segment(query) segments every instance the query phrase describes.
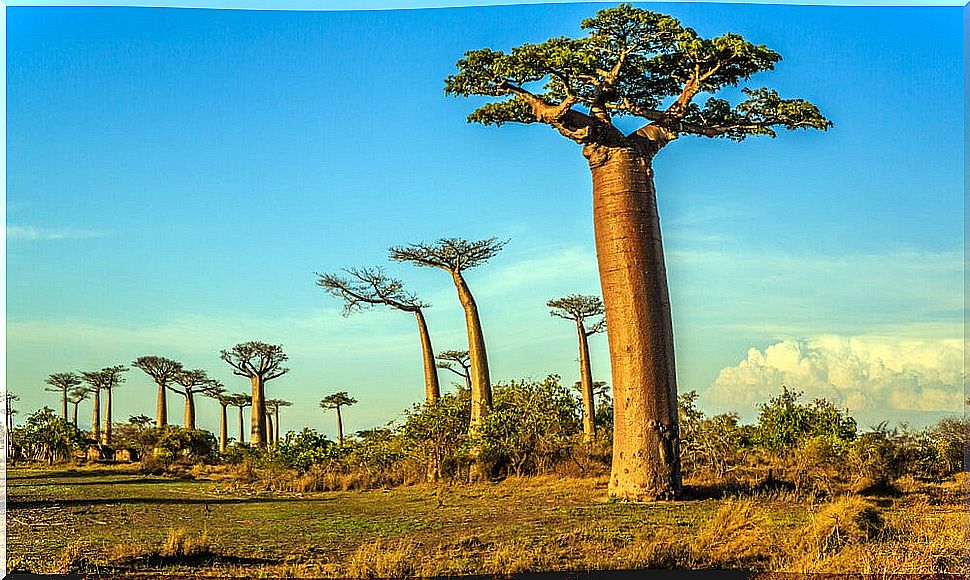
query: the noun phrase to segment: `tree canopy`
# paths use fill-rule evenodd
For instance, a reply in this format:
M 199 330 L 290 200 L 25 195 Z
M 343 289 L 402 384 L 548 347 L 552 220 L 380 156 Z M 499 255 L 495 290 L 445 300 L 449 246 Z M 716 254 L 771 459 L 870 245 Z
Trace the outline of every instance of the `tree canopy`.
M 350 397 L 348 393 L 344 391 L 340 391 L 324 397 L 320 402 L 320 407 L 323 409 L 338 409 L 342 406 L 350 406 L 358 402 L 355 398 Z
M 587 319 L 594 319 L 604 314 L 604 306 L 601 299 L 597 296 L 572 294 L 564 297 L 547 301 L 547 306 L 551 308 L 549 315 L 586 324 Z M 605 317 L 592 321 L 591 325 L 584 330 L 589 335 L 605 331 L 606 327 Z
M 706 39 L 674 18 L 625 4 L 602 10 L 580 24 L 587 36 L 580 38 L 557 37 L 537 44 L 523 44 L 507 52 L 485 48 L 468 52 L 457 64 L 458 73 L 445 78 L 445 93 L 458 96 L 508 97 L 482 106 L 470 114 L 467 121 L 494 126 L 509 122 L 547 124 L 578 143 L 623 147 L 633 137 L 663 144 L 677 137 L 678 133 L 742 140 L 751 135 L 775 135 L 775 127 L 827 129 L 831 124 L 813 103 L 800 99 L 782 99 L 774 89 L 742 87 L 744 99 L 734 104 L 713 95 L 725 87 L 738 86 L 759 72 L 771 70 L 782 58 L 777 52 L 732 33 Z M 613 124 L 614 117 L 633 116 L 649 123 L 627 136 Z M 701 93 L 712 94 L 702 106 L 694 102 Z
M 288 358 L 282 349 L 282 345 L 274 345 L 256 341 L 251 341 L 235 345 L 232 349 L 220 351 L 221 358 L 231 366 L 234 374 L 252 379 L 256 378 L 267 381 L 277 378 L 288 372 L 289 369 L 281 366 Z
M 143 371 L 158 383 L 164 385 L 169 381 L 173 379 L 178 372 L 182 370 L 182 364 L 176 361 L 165 357 L 151 355 L 151 356 L 141 356 L 130 364 L 135 367 Z
M 355 311 L 361 311 L 376 305 L 386 305 L 407 312 L 412 312 L 431 306 L 419 300 L 416 295 L 405 290 L 403 284 L 400 280 L 387 276 L 381 268 L 368 268 L 348 268 L 343 270 L 349 277 L 343 277 L 333 274 L 317 274 L 319 278 L 317 284 L 331 295 L 344 300 L 344 317 Z
M 389 256 L 391 260 L 403 262 L 410 262 L 417 266 L 426 267 L 435 267 L 455 273 L 481 265 L 499 253 L 508 242 L 494 237 L 477 241 L 471 241 L 459 238 L 442 238 L 432 243 L 417 243 L 404 246 L 397 246 L 389 248 Z

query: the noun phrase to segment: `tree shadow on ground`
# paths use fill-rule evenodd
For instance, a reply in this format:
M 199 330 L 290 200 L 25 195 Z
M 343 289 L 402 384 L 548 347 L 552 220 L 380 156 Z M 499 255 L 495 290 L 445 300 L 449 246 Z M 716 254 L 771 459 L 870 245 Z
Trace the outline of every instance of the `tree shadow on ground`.
M 213 498 L 145 498 L 99 498 L 77 499 L 46 499 L 20 500 L 8 498 L 6 510 L 11 511 L 23 509 L 64 508 L 62 507 L 96 505 L 119 504 L 181 505 L 217 505 L 292 502 L 298 502 L 305 503 L 310 502 L 319 503 L 337 500 L 331 497 L 317 497 L 313 498 L 299 497 L 286 498 L 282 497 Z
M 15 473 L 16 469 L 8 467 L 7 478 L 8 483 L 20 480 L 49 479 L 97 477 L 135 475 L 139 475 L 139 471 L 134 467 L 129 470 L 109 469 L 83 470 L 70 469 L 51 471 L 44 471 L 40 473 L 19 475 Z
M 68 486 L 96 486 L 148 484 L 172 483 L 180 480 L 157 478 L 135 478 L 137 479 L 113 480 L 83 481 L 57 482 L 43 482 L 19 483 L 8 481 L 8 488 L 34 487 L 53 486 L 61 485 Z

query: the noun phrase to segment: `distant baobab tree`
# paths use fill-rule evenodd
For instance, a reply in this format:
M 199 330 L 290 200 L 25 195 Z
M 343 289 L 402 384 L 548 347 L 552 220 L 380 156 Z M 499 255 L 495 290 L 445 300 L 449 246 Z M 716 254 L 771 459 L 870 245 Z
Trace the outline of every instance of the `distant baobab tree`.
M 237 344 L 231 349 L 221 351 L 221 358 L 231 366 L 234 374 L 250 379 L 252 390 L 252 413 L 251 444 L 258 447 L 264 447 L 268 445 L 267 433 L 265 396 L 264 391 L 265 383 L 280 377 L 290 370 L 281 366 L 288 358 L 280 345 L 274 345 L 256 341 Z
M 143 356 L 132 362 L 132 366 L 140 369 L 150 376 L 155 382 L 158 388 L 157 401 L 156 428 L 167 426 L 167 407 L 166 390 L 174 380 L 176 376 L 182 369 L 182 364 L 174 360 L 159 356 Z
M 206 372 L 200 368 L 192 370 L 182 370 L 175 375 L 173 381 L 178 387 L 169 385 L 173 391 L 183 396 L 185 401 L 184 428 L 191 429 L 196 429 L 195 412 L 195 394 L 205 395 L 221 392 L 225 389 L 219 381 L 209 378 Z
M 61 393 L 62 418 L 66 423 L 68 420 L 67 408 L 68 400 L 68 392 L 74 388 L 82 384 L 82 380 L 76 373 L 70 372 L 50 374 L 45 381 L 50 387 L 44 389 L 47 391 Z
M 110 367 L 105 367 L 98 371 L 89 371 L 81 372 L 82 378 L 88 385 L 94 396 L 94 408 L 92 432 L 95 439 L 99 440 L 99 434 L 101 442 L 106 446 L 111 444 L 112 400 L 113 389 L 125 381 L 121 374 L 130 370 L 121 364 Z M 106 392 L 104 429 L 101 431 L 99 412 L 101 389 Z
M 226 453 L 228 442 L 228 430 L 227 407 L 231 405 L 232 401 L 232 395 L 226 395 L 224 387 L 218 390 L 213 389 L 205 395 L 217 400 L 221 408 L 220 417 L 220 430 L 219 449 L 221 453 Z
M 572 294 L 564 297 L 548 301 L 547 306 L 551 308 L 550 315 L 575 322 L 579 343 L 580 381 L 582 387 L 581 391 L 583 406 L 583 426 L 585 439 L 590 442 L 595 439 L 595 408 L 592 376 L 588 342 L 588 336 L 605 331 L 606 327 L 603 303 L 599 297 L 586 295 Z
M 343 316 L 369 308 L 375 305 L 384 305 L 405 312 L 413 313 L 417 321 L 423 358 L 426 398 L 427 402 L 435 402 L 440 396 L 440 390 L 431 341 L 423 310 L 431 305 L 418 299 L 416 295 L 405 290 L 402 281 L 387 276 L 381 268 L 344 268 L 347 278 L 332 274 L 317 274 L 319 278 L 317 284 L 330 294 L 344 301 Z
M 238 407 L 238 441 L 241 445 L 245 443 L 245 436 L 243 410 L 247 407 L 251 407 L 252 403 L 252 399 L 251 395 L 240 393 L 230 395 L 230 406 Z
M 507 52 L 485 48 L 468 52 L 457 63 L 457 73 L 445 79 L 445 93 L 458 96 L 506 97 L 483 105 L 469 115 L 468 121 L 490 125 L 543 123 L 581 146 L 592 175 L 594 232 L 603 300 L 607 318 L 615 413 L 610 495 L 619 499 L 648 500 L 678 496 L 682 487 L 679 459 L 679 435 L 672 324 L 652 165 L 654 157 L 681 134 L 742 140 L 751 135 L 775 135 L 776 127 L 826 129 L 831 126 L 816 106 L 801 99 L 783 100 L 775 90 L 742 88 L 743 101 L 735 105 L 721 98 L 709 98 L 703 106 L 693 102 L 698 95 L 736 86 L 758 72 L 771 70 L 782 56 L 732 33 L 707 40 L 674 18 L 625 4 L 602 10 L 580 24 L 587 36 L 576 38 L 557 37 L 537 44 L 524 44 Z M 641 126 L 628 133 L 615 119 L 632 116 Z
M 72 423 L 76 428 L 77 426 L 78 404 L 89 397 L 90 392 L 85 386 L 79 386 L 73 388 L 70 392 L 68 402 L 73 405 L 72 416 Z
M 471 386 L 471 381 L 469 355 L 469 351 L 465 350 L 443 350 L 437 356 L 437 368 L 446 369 L 464 379 L 465 386 L 470 392 Z M 455 368 L 456 364 L 461 370 Z
M 285 407 L 292 406 L 292 402 L 287 401 L 280 399 L 270 399 L 266 401 L 267 411 L 275 418 L 274 429 L 272 436 L 272 441 L 274 444 L 279 442 L 280 420 L 280 408 Z
M 450 273 L 457 290 L 459 300 L 464 310 L 468 337 L 471 386 L 471 427 L 475 428 L 492 406 L 492 396 L 485 342 L 476 302 L 462 274 L 463 271 L 483 264 L 500 252 L 507 242 L 492 238 L 473 242 L 458 238 L 442 238 L 433 243 L 420 243 L 389 248 L 390 259 L 402 262 L 409 262 L 416 266 L 440 268 Z
M 343 434 L 341 410 L 341 406 L 351 406 L 359 401 L 354 398 L 350 397 L 346 391 L 341 391 L 327 396 L 320 401 L 320 407 L 325 410 L 336 409 L 338 436 L 338 445 L 343 446 L 344 439 Z

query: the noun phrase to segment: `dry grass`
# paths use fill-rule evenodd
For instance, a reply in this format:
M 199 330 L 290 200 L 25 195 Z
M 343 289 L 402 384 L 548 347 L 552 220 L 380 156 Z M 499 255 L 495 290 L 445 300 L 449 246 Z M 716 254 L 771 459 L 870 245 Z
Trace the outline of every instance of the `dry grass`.
M 716 566 L 721 565 L 754 567 L 757 562 L 763 562 L 770 559 L 772 552 L 771 524 L 767 514 L 750 500 L 730 499 L 721 506 L 711 520 L 701 528 L 693 543 L 693 549 L 700 559 Z
M 171 528 L 168 532 L 166 539 L 159 554 L 164 558 L 195 558 L 212 555 L 211 546 L 208 537 L 207 531 L 203 530 L 197 537 L 188 536 L 183 528 Z
M 380 540 L 363 544 L 345 561 L 344 571 L 347 576 L 354 578 L 409 578 L 418 575 L 417 564 L 419 560 L 417 554 L 418 550 L 415 544 L 405 541 L 394 543 L 387 543 Z
M 67 546 L 53 561 L 50 568 L 50 573 L 55 574 L 70 574 L 83 573 L 89 570 L 91 563 L 87 555 L 88 549 L 81 541 L 74 541 Z

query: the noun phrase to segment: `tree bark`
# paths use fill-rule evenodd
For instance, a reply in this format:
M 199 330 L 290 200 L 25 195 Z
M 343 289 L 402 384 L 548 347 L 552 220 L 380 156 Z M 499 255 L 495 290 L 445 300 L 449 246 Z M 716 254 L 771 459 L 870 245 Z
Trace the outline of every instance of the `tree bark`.
M 583 424 L 584 436 L 587 443 L 595 441 L 595 407 L 593 397 L 593 385 L 588 344 L 588 336 L 582 320 L 576 319 L 579 342 L 580 378 L 583 407 Z
M 185 395 L 185 416 L 184 423 L 186 429 L 195 429 L 195 414 L 194 393 L 188 390 Z
M 112 412 L 112 388 L 108 388 L 106 391 L 105 422 L 103 432 L 104 437 L 103 444 L 110 447 L 111 434 Z
M 68 419 L 67 404 L 68 406 L 67 389 L 64 389 L 62 393 L 62 416 L 65 423 L 67 423 Z
M 264 392 L 264 381 L 259 375 L 251 377 L 252 391 L 252 414 L 251 437 L 251 445 L 258 447 L 267 447 L 267 442 L 266 422 L 265 418 L 266 414 Z
M 414 310 L 416 317 L 420 335 L 424 369 L 426 393 L 426 401 L 430 403 L 436 402 L 440 397 L 440 388 L 434 354 L 427 325 L 421 309 Z
M 274 425 L 271 414 L 267 412 L 266 416 L 267 426 L 267 446 L 272 446 L 275 442 L 273 437 L 274 431 Z
M 93 396 L 92 427 L 92 438 L 96 441 L 100 441 L 101 437 L 100 412 L 100 389 L 94 391 Z
M 638 149 L 588 146 L 584 152 L 589 160 L 593 182 L 593 212 L 598 264 L 608 329 L 614 396 L 614 442 L 609 494 L 615 498 L 638 501 L 674 498 L 682 491 L 678 447 L 677 395 L 673 348 L 673 332 L 651 158 Z
M 491 408 L 492 404 L 492 397 L 485 343 L 476 303 L 460 271 L 455 271 L 453 277 L 459 300 L 465 313 L 468 338 L 471 390 L 471 414 L 470 421 L 472 429 L 478 425 Z
M 243 408 L 242 406 L 238 407 L 239 431 L 239 444 L 245 443 L 244 434 L 244 427 Z
M 275 415 L 274 434 L 274 443 L 279 443 L 279 431 L 280 427 L 279 414 L 280 410 L 278 405 L 274 410 Z
M 78 403 L 73 403 L 72 422 L 75 427 L 77 427 L 77 423 L 78 407 L 80 401 L 76 402 Z
M 164 385 L 160 383 L 158 386 L 157 403 L 156 427 L 161 428 L 167 425 L 167 406 L 166 389 Z
M 227 405 L 221 404 L 220 438 L 220 452 L 225 453 L 227 449 L 228 432 L 227 409 Z
M 337 424 L 338 432 L 338 446 L 343 447 L 343 438 L 342 421 L 340 409 L 340 405 L 337 405 L 336 408 Z

